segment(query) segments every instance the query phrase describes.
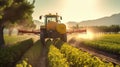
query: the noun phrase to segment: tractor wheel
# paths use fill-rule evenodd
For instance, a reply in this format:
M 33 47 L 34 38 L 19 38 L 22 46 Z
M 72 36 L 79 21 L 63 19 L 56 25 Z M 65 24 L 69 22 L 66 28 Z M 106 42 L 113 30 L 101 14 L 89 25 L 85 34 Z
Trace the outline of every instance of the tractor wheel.
M 67 35 L 66 34 L 62 34 L 60 39 L 65 42 L 67 42 Z
M 41 32 L 40 34 L 40 38 L 41 42 L 43 45 L 44 47 L 45 45 L 45 36 L 44 32 Z

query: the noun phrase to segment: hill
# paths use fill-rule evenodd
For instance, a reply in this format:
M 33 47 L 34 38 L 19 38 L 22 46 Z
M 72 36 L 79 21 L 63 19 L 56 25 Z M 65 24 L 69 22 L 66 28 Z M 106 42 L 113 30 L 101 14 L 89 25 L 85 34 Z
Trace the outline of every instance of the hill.
M 115 14 L 109 17 L 104 17 L 99 19 L 93 20 L 81 21 L 83 22 L 78 23 L 80 27 L 81 26 L 105 26 L 116 25 L 120 25 L 120 12 L 119 14 Z

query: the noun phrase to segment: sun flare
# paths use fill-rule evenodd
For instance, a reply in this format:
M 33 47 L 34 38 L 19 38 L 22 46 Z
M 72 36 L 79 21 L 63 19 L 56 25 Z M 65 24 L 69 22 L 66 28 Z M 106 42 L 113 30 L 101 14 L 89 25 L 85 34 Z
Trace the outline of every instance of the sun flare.
M 94 39 L 95 35 L 95 34 L 89 31 L 88 30 L 86 34 L 79 34 L 79 36 L 77 37 L 84 39 L 92 39 L 90 40 Z

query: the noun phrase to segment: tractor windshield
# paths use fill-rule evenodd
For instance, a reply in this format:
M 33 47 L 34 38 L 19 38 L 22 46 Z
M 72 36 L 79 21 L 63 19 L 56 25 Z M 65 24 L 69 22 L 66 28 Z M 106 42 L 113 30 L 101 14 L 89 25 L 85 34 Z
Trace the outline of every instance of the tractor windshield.
M 57 22 L 57 17 L 47 17 L 46 20 L 47 23 L 52 22 Z

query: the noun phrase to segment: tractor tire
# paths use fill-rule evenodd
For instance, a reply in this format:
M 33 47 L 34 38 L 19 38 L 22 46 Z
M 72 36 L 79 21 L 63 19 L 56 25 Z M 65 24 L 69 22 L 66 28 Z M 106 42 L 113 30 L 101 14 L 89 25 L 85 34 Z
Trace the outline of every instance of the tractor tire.
M 43 45 L 44 47 L 45 45 L 45 36 L 44 32 L 41 32 L 40 34 L 40 38 L 41 42 Z
M 67 42 L 67 35 L 66 34 L 62 34 L 60 39 L 65 42 Z

